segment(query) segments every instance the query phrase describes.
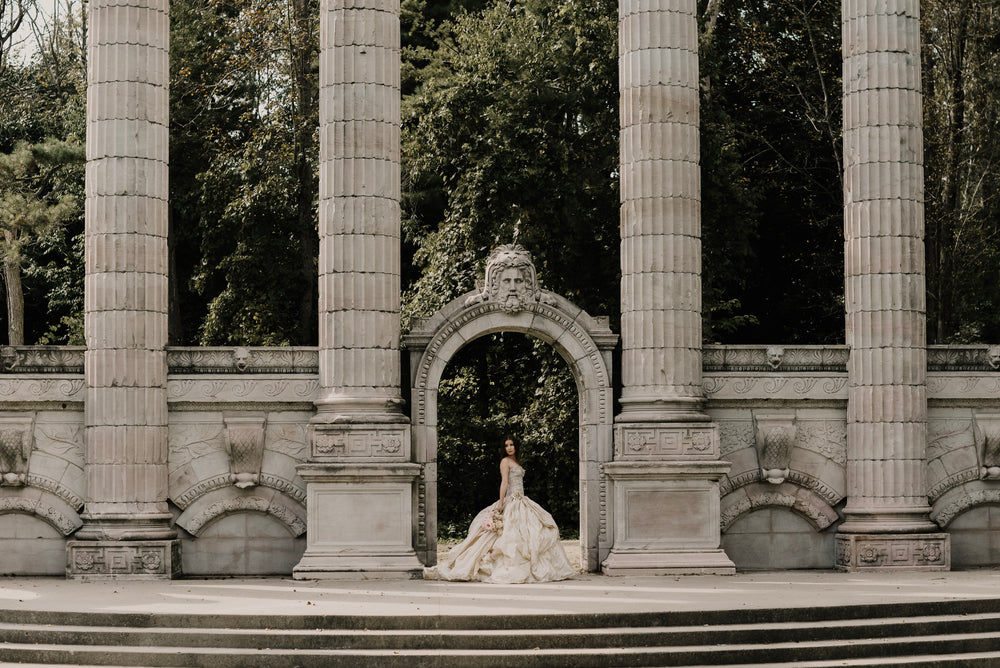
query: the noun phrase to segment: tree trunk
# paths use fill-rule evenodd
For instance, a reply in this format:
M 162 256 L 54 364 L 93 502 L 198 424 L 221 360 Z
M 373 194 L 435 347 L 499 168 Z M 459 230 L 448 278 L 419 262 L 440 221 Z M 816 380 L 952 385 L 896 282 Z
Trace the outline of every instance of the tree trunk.
M 7 311 L 8 315 L 8 339 L 9 345 L 24 345 L 24 302 L 21 278 L 21 272 L 19 260 L 8 257 L 4 258 L 3 265 L 4 279 L 6 290 Z

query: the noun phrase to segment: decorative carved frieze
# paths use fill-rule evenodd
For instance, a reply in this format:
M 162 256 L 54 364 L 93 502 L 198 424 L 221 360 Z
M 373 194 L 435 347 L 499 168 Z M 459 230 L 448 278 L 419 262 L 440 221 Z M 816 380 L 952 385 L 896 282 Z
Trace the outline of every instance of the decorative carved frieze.
M 789 463 L 796 434 L 795 416 L 791 414 L 785 415 L 757 414 L 755 418 L 755 441 L 762 478 L 771 484 L 779 484 L 785 481 L 789 474 Z
M 712 345 L 703 346 L 702 364 L 704 372 L 763 372 L 767 373 L 810 372 L 845 373 L 850 350 L 845 346 L 818 346 Z
M 941 571 L 950 569 L 950 536 L 944 532 L 930 534 L 838 534 L 835 539 L 836 553 L 836 565 L 838 569 L 852 572 L 898 570 L 918 570 Z
M 1000 480 L 1000 414 L 990 414 L 976 413 L 974 417 L 975 432 L 977 437 L 977 448 L 980 459 L 980 478 L 987 480 Z
M 85 347 L 79 346 L 0 346 L 0 367 L 4 373 L 15 374 L 82 374 L 84 369 L 84 357 Z
M 169 372 L 174 374 L 318 374 L 319 360 L 318 348 L 313 347 L 171 347 L 166 350 Z
M 169 379 L 167 384 L 168 400 L 172 403 L 186 402 L 199 403 L 217 403 L 238 404 L 248 406 L 255 404 L 274 403 L 314 403 L 319 387 L 318 378 L 303 379 L 302 376 L 240 379 L 222 376 L 215 378 L 210 377 Z
M 223 416 L 225 427 L 225 444 L 230 463 L 230 480 L 238 488 L 245 489 L 259 484 L 263 457 L 266 422 L 266 417 L 244 416 Z
M 657 459 L 683 457 L 717 459 L 720 455 L 720 448 L 718 428 L 714 425 L 706 424 L 678 424 L 670 426 L 645 426 L 620 425 L 615 428 L 615 459 Z
M 25 417 L 0 417 L 0 486 L 15 487 L 21 487 L 27 483 L 30 458 L 34 443 L 34 415 Z
M 328 462 L 342 460 L 355 460 L 362 458 L 379 461 L 401 461 L 409 458 L 408 442 L 409 438 L 408 427 L 389 425 L 379 428 L 351 425 L 328 425 L 318 424 L 313 426 L 310 441 L 310 461 L 319 462 Z
M 181 570 L 180 541 L 175 540 L 167 541 L 68 541 L 67 546 L 67 578 L 72 579 L 104 578 L 141 579 L 171 579 L 179 576 Z

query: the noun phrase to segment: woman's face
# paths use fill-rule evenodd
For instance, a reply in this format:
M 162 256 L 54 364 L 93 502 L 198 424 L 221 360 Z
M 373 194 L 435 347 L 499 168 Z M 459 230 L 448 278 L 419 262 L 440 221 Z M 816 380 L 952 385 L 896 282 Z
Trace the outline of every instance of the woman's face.
M 505 441 L 505 450 L 508 456 L 512 456 L 516 453 L 516 446 L 512 440 L 509 439 Z

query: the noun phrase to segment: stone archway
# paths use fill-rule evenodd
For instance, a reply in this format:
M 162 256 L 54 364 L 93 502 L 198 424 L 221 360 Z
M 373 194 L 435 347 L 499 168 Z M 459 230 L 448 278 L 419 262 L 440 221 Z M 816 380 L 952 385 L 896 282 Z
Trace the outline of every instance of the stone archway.
M 472 291 L 452 301 L 432 317 L 417 322 L 402 340 L 410 355 L 411 381 L 411 427 L 413 459 L 422 467 L 415 506 L 414 547 L 423 563 L 434 563 L 437 546 L 437 390 L 445 368 L 457 352 L 469 342 L 494 332 L 516 332 L 530 335 L 551 344 L 569 365 L 576 379 L 579 401 L 580 481 L 580 523 L 582 562 L 589 571 L 596 571 L 611 548 L 603 464 L 613 459 L 613 432 L 612 351 L 619 339 L 610 329 L 606 318 L 594 318 L 561 296 L 538 288 L 529 254 L 518 246 L 501 246 L 489 258 L 486 273 L 486 285 L 482 291 Z M 503 288 L 512 284 L 502 276 L 506 273 L 515 278 L 516 286 Z

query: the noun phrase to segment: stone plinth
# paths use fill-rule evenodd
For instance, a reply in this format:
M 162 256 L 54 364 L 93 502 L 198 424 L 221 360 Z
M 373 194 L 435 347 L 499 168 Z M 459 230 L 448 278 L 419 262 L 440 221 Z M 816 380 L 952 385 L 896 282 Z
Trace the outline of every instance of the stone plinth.
M 299 474 L 307 483 L 308 528 L 306 552 L 292 574 L 297 579 L 406 579 L 419 577 L 423 569 L 413 548 L 413 536 L 415 500 L 415 481 L 419 478 L 421 466 L 409 463 L 331 463 L 305 464 L 298 467 Z
M 161 579 L 171 579 L 181 576 L 180 540 L 126 541 L 83 541 L 73 540 L 67 542 L 67 557 L 66 574 L 68 579 L 134 579 L 138 580 Z
M 851 572 L 884 571 L 950 571 L 950 536 L 946 533 L 925 533 L 923 534 L 837 534 L 836 539 L 836 566 L 838 570 Z
M 729 469 L 729 463 L 717 461 L 686 461 L 656 462 L 637 461 L 633 462 L 612 462 L 604 466 L 611 486 L 610 496 L 613 504 L 612 522 L 613 548 L 602 566 L 604 574 L 614 576 L 680 574 L 735 574 L 735 566 L 720 547 L 720 507 L 719 480 Z

